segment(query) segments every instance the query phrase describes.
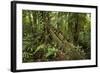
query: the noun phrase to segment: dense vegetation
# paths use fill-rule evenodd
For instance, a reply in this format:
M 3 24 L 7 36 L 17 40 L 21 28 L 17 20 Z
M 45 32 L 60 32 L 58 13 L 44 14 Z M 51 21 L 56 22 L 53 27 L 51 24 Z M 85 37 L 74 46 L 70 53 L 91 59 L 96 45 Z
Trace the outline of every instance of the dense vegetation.
M 91 57 L 91 53 L 90 40 L 91 26 L 90 24 L 91 14 L 87 13 L 83 13 L 65 12 L 59 12 L 53 11 L 55 12 L 47 11 L 38 11 L 28 10 L 24 10 L 22 11 L 22 15 L 23 33 L 23 48 L 22 52 L 23 62 L 33 62 L 48 61 L 52 61 L 69 60 L 79 60 L 90 59 Z

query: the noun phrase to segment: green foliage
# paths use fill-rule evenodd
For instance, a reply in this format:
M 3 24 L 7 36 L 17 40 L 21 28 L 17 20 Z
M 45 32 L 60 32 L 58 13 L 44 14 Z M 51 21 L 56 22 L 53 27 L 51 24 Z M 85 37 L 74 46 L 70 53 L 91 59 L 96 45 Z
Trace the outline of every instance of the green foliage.
M 47 49 L 46 58 L 49 58 L 51 56 L 56 56 L 56 52 L 58 51 L 56 48 L 52 47 L 48 47 Z
M 86 54 L 84 51 L 84 50 L 81 49 L 77 47 L 78 48 L 73 48 L 69 50 L 66 51 L 66 59 L 69 60 L 83 60 L 85 58 Z
M 23 48 L 22 52 L 23 62 L 33 62 L 48 61 L 65 60 L 79 60 L 90 59 L 91 54 L 90 50 L 91 51 L 90 43 L 91 43 L 90 39 L 91 35 L 91 27 L 90 23 L 91 15 L 88 13 L 82 13 L 64 12 L 42 11 L 24 10 L 22 11 L 22 15 L 23 33 Z

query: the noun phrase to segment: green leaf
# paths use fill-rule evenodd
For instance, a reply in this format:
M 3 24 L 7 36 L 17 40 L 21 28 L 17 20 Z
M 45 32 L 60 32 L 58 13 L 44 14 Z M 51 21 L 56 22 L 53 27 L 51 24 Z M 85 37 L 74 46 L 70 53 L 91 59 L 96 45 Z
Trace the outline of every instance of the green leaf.
M 45 44 L 40 44 L 42 45 L 39 45 L 33 54 L 34 54 L 40 50 L 40 49 L 45 48 Z

